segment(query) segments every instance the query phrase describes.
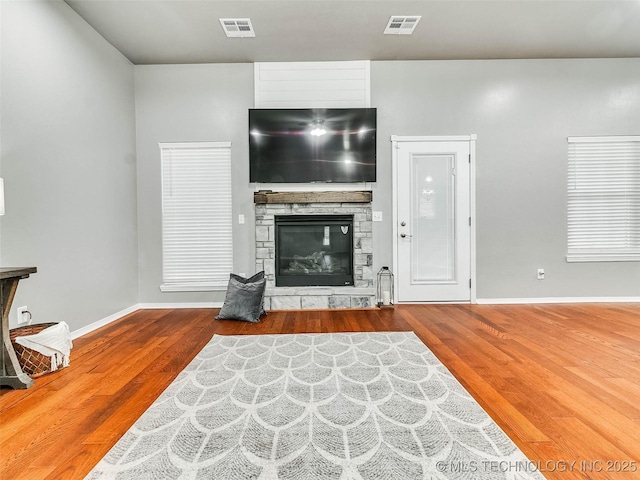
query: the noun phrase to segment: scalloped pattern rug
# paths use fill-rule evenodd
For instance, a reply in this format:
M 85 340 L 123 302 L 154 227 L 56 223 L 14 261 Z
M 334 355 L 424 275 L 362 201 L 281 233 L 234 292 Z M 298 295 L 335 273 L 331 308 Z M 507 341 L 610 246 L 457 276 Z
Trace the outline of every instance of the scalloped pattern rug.
M 222 479 L 226 480 L 389 479 L 543 479 L 542 475 L 413 332 L 356 333 L 222 336 L 216 335 L 90 473 L 88 479 Z

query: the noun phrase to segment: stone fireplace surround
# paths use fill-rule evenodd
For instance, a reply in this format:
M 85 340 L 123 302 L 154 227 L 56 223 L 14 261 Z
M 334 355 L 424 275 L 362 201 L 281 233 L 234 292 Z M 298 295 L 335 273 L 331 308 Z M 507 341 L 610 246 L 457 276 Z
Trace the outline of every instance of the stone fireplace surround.
M 267 281 L 265 296 L 265 310 L 353 308 L 367 308 L 375 306 L 375 297 L 373 263 L 371 191 L 276 192 L 260 191 L 254 194 L 255 220 L 256 271 L 264 270 Z M 297 287 L 275 287 L 275 230 L 274 219 L 275 215 L 315 215 L 353 215 L 354 266 L 354 286 L 338 287 L 313 286 Z

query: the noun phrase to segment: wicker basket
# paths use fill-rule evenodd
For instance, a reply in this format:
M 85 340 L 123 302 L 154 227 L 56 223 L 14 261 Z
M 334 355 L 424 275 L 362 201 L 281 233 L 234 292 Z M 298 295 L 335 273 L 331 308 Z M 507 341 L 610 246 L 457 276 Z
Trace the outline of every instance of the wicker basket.
M 33 335 L 38 333 L 46 328 L 56 325 L 56 323 L 44 323 L 20 327 L 10 330 L 9 335 L 20 365 L 24 373 L 33 378 L 43 375 L 51 371 L 51 357 L 42 354 L 34 350 L 25 347 L 15 342 L 15 337 L 22 336 Z

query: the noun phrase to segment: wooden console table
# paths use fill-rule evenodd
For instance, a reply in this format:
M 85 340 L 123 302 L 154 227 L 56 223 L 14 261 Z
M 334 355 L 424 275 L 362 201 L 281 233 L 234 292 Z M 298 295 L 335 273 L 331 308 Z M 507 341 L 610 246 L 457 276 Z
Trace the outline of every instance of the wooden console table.
M 0 385 L 7 385 L 13 388 L 28 388 L 34 385 L 33 380 L 23 372 L 19 363 L 9 336 L 9 315 L 18 284 L 20 279 L 28 278 L 30 274 L 38 272 L 35 267 L 28 267 L 26 268 L 0 268 L 0 302 L 2 313 L 2 322 L 1 335 L 0 339 L 2 343 L 0 379 Z

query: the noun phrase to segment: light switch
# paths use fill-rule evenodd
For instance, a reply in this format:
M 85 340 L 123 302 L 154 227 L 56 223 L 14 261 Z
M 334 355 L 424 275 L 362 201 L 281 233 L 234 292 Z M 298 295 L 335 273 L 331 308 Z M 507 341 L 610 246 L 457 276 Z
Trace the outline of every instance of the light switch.
M 244 214 L 239 214 L 238 216 L 238 220 L 239 224 L 244 224 L 245 222 L 245 218 Z
M 379 222 L 383 221 L 383 212 L 381 211 L 373 211 L 372 214 L 372 218 L 374 222 Z

